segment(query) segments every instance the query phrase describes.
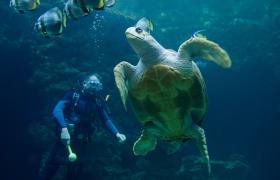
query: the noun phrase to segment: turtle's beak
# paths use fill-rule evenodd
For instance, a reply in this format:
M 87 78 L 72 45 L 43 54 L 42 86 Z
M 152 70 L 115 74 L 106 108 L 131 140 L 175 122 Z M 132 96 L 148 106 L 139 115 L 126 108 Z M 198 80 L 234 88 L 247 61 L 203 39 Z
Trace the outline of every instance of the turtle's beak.
M 139 37 L 129 33 L 126 33 L 127 40 L 128 39 L 135 39 L 144 40 Z

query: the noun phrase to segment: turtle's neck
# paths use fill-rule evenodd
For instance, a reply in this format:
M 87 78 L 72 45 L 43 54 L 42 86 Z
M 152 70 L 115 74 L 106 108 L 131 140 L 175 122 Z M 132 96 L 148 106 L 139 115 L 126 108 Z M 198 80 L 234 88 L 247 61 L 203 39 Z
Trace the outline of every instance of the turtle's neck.
M 138 49 L 137 52 L 137 53 L 140 58 L 140 60 L 143 64 L 148 65 L 155 64 L 159 62 L 160 61 L 160 57 L 165 50 L 166 49 L 157 42 L 152 43 L 154 44 L 149 44 Z

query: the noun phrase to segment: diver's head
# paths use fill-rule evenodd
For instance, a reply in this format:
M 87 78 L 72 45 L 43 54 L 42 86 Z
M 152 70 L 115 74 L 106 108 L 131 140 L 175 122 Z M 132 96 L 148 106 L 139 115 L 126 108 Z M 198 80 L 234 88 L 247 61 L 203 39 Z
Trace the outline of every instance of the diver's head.
M 82 91 L 84 94 L 89 95 L 95 95 L 99 93 L 103 88 L 102 81 L 101 83 L 101 78 L 96 74 L 94 74 L 90 76 L 84 80 L 82 86 L 83 86 Z

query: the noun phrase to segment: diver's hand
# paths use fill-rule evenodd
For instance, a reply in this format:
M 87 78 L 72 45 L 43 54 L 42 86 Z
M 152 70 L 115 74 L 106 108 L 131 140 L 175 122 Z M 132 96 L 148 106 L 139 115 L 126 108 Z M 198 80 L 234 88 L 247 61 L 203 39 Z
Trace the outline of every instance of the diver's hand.
M 126 136 L 123 134 L 117 133 L 116 136 L 118 140 L 120 143 L 124 143 L 126 139 Z
M 65 127 L 66 128 L 62 128 L 61 133 L 61 141 L 66 145 L 70 145 L 70 135 L 67 128 Z

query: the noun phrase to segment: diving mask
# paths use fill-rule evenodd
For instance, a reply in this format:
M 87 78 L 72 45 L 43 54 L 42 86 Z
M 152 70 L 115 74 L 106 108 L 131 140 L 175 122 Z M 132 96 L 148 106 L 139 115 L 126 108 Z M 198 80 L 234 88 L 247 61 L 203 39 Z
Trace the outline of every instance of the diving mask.
M 103 88 L 103 86 L 100 80 L 94 75 L 88 78 L 88 79 L 84 81 L 83 85 L 83 89 L 86 93 L 90 94 L 94 94 L 102 90 Z

